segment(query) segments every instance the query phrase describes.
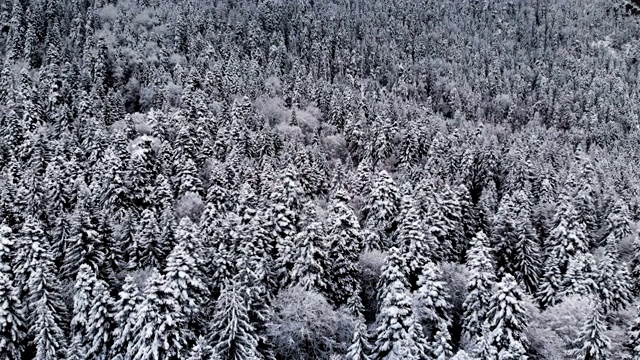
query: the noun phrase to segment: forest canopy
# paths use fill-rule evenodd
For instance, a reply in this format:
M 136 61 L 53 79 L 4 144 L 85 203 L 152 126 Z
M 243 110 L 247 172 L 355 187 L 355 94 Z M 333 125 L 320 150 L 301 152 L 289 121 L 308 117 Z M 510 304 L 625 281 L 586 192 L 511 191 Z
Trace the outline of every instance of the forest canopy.
M 161 360 L 285 360 L 640 359 L 640 178 L 640 24 L 633 0 L 326 0 L 0 0 L 0 360 Z

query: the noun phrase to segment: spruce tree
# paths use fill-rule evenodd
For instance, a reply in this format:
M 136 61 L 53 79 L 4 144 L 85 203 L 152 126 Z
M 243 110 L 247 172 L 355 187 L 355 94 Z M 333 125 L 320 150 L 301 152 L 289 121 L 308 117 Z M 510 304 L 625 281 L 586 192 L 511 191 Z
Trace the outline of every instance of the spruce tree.
M 335 305 L 345 304 L 347 300 L 354 292 L 358 284 L 358 259 L 361 247 L 361 233 L 360 228 L 353 210 L 348 204 L 349 198 L 347 194 L 342 191 L 338 191 L 334 196 L 327 215 L 327 230 L 329 249 L 330 275 L 328 283 L 330 290 L 329 297 Z
M 496 280 L 491 257 L 487 246 L 488 240 L 486 236 L 483 232 L 478 232 L 472 240 L 470 249 L 467 255 L 467 264 L 470 274 L 467 284 L 467 295 L 464 301 L 463 306 L 464 311 L 463 318 L 463 325 L 464 333 L 471 339 L 481 335 L 481 330 L 486 318 L 487 311 L 489 307 L 492 290 Z
M 418 276 L 424 267 L 432 257 L 431 250 L 435 245 L 432 239 L 423 232 L 423 227 L 419 212 L 413 200 L 410 196 L 406 195 L 402 199 L 402 205 L 398 221 L 399 225 L 397 232 L 396 239 L 397 244 L 408 260 L 406 272 L 407 278 L 412 289 L 417 289 Z
M 111 358 L 114 360 L 123 360 L 127 359 L 127 349 L 132 345 L 135 335 L 134 330 L 137 320 L 137 309 L 140 307 L 144 300 L 143 294 L 132 276 L 128 275 L 125 279 L 122 289 L 118 295 L 118 299 L 114 305 L 114 322 L 115 326 L 112 333 L 114 342 L 111 351 Z
M 306 291 L 314 291 L 320 293 L 324 292 L 329 288 L 326 282 L 328 267 L 328 255 L 325 247 L 327 243 L 327 239 L 323 224 L 316 219 L 315 211 L 307 214 L 307 223 L 302 232 L 298 233 L 294 240 L 298 253 L 295 259 L 291 275 L 291 282 L 292 286 L 298 286 Z M 314 205 L 308 205 L 309 208 Z
M 631 355 L 631 360 L 636 360 L 640 359 L 640 316 L 636 316 L 636 318 L 632 322 L 627 331 L 627 338 L 624 345 L 629 351 Z M 640 309 L 636 308 L 636 314 Z
M 237 284 L 230 282 L 225 285 L 221 294 L 216 303 L 210 329 L 212 336 L 210 340 L 213 345 L 213 352 L 223 360 L 237 360 L 252 359 L 258 356 L 257 348 L 258 340 L 254 329 L 249 321 L 248 311 L 245 301 L 241 295 L 242 289 L 239 289 Z
M 597 300 L 592 306 L 591 313 L 581 328 L 578 338 L 573 341 L 573 349 L 568 352 L 568 355 L 575 359 L 584 360 L 602 360 L 609 359 L 611 354 L 609 349 L 611 340 L 605 335 L 606 327 L 603 310 Z
M 132 330 L 134 336 L 127 349 L 127 358 L 132 360 L 167 359 L 181 358 L 186 350 L 186 322 L 184 314 L 177 301 L 178 295 L 173 288 L 169 287 L 164 276 L 155 271 L 151 275 L 144 293 L 145 300 L 137 307 L 136 322 Z
M 394 181 L 386 171 L 382 170 L 378 174 L 368 195 L 365 206 L 363 210 L 363 214 L 367 224 L 372 227 L 382 230 L 383 237 L 382 242 L 386 248 L 390 245 L 389 238 L 395 228 L 395 219 L 398 213 L 398 209 L 400 201 L 399 191 Z
M 89 340 L 87 353 L 85 357 L 98 360 L 105 360 L 110 359 L 109 355 L 109 351 L 113 342 L 112 334 L 113 322 L 113 313 L 114 303 L 109 290 L 107 283 L 99 279 L 94 287 L 92 292 L 87 323 L 87 332 Z
M 415 322 L 415 317 L 407 281 L 402 271 L 403 263 L 397 248 L 391 246 L 389 253 L 382 270 L 382 275 L 378 284 L 379 291 L 380 305 L 376 321 L 376 329 L 375 342 L 372 353 L 374 359 L 399 359 L 403 356 L 414 355 L 417 351 L 416 340 L 411 336 Z
M 153 267 L 158 268 L 162 262 L 165 256 L 164 251 L 165 250 L 160 238 L 161 232 L 153 209 L 145 209 L 142 213 L 140 222 L 136 231 L 136 234 L 139 254 L 137 256 L 138 262 L 138 266 L 142 268 Z
M 24 315 L 24 308 L 21 299 L 16 296 L 10 276 L 7 273 L 0 271 L 0 299 L 3 299 L 0 308 L 0 354 L 0 358 L 8 360 L 20 360 L 22 351 L 24 350 L 24 342 L 26 335 L 26 327 Z
M 501 357 L 511 356 L 511 358 L 524 358 L 528 347 L 528 340 L 526 336 L 525 330 L 529 317 L 524 307 L 523 292 L 519 287 L 512 275 L 508 274 L 497 284 L 497 288 L 490 300 L 486 316 L 487 331 L 490 331 L 490 343 L 499 353 L 506 352 Z

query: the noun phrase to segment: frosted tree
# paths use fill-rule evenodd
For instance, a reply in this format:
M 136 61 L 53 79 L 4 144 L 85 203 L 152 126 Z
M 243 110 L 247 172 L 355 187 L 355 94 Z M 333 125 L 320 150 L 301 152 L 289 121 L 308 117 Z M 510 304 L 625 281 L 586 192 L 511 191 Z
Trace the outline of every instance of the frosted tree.
M 368 341 L 368 332 L 364 316 L 363 315 L 364 308 L 361 300 L 359 288 L 356 293 L 352 295 L 348 302 L 347 307 L 351 312 L 355 319 L 354 328 L 350 346 L 347 350 L 346 358 L 349 360 L 368 360 L 371 358 L 368 354 L 370 350 L 370 345 Z
M 113 330 L 113 337 L 114 341 L 111 350 L 111 358 L 114 360 L 122 360 L 127 359 L 127 349 L 131 346 L 135 336 L 134 330 L 137 320 L 137 309 L 140 307 L 144 300 L 143 294 L 132 276 L 128 275 L 125 279 L 122 289 L 118 294 L 118 298 L 114 305 L 114 322 L 115 326 Z
M 504 358 L 525 358 L 526 350 L 528 346 L 528 340 L 526 336 L 525 330 L 529 317 L 524 307 L 523 292 L 519 287 L 512 275 L 506 274 L 497 285 L 496 291 L 491 298 L 486 316 L 487 331 L 490 331 L 491 345 L 500 353 L 504 353 L 499 357 Z
M 204 337 L 200 336 L 196 341 L 195 345 L 191 349 L 187 358 L 187 360 L 219 360 L 220 358 L 216 355 L 214 355 L 213 348 L 211 345 L 209 345 Z
M 59 292 L 60 285 L 53 272 L 53 263 L 51 259 L 44 257 L 39 263 L 29 280 L 29 292 L 28 299 L 30 312 L 28 320 L 29 326 L 28 334 L 35 348 L 35 354 L 34 359 L 39 360 L 50 360 L 65 359 L 65 354 L 66 343 L 64 334 L 63 321 L 65 314 L 64 302 Z
M 254 329 L 249 321 L 248 311 L 245 301 L 241 295 L 241 289 L 238 289 L 236 284 L 232 283 L 227 283 L 216 303 L 213 316 L 210 327 L 210 332 L 213 336 L 210 340 L 213 345 L 213 352 L 223 360 L 235 360 L 252 359 L 257 358 L 258 354 L 257 350 L 258 340 Z
M 88 332 L 89 318 L 89 314 L 92 298 L 92 294 L 97 282 L 96 276 L 92 269 L 87 264 L 83 264 L 78 270 L 74 287 L 75 293 L 73 299 L 73 308 L 70 328 L 71 336 L 71 342 L 67 351 L 67 356 L 76 359 L 81 359 L 84 355 L 88 353 L 90 347 L 89 342 L 93 341 Z
M 367 226 L 371 228 L 381 229 L 383 238 L 382 243 L 389 247 L 389 238 L 395 226 L 394 221 L 397 215 L 400 200 L 399 191 L 394 181 L 386 171 L 382 170 L 377 176 L 373 184 L 365 205 L 363 212 Z
M 298 253 L 295 260 L 291 275 L 291 284 L 309 291 L 313 291 L 321 293 L 326 291 L 328 287 L 326 282 L 328 266 L 328 255 L 325 247 L 327 243 L 327 239 L 323 224 L 315 219 L 314 211 L 307 215 L 307 223 L 302 232 L 298 233 L 294 240 Z
M 167 286 L 176 296 L 175 300 L 183 315 L 187 327 L 195 334 L 187 334 L 187 341 L 192 341 L 201 324 L 200 324 L 208 297 L 208 290 L 202 280 L 202 275 L 192 253 L 193 249 L 189 249 L 189 246 L 184 242 L 189 240 L 183 239 L 173 250 L 167 259 L 167 264 L 164 270 L 165 278 Z
M 88 349 L 85 355 L 88 358 L 99 360 L 105 360 L 110 359 L 109 352 L 112 343 L 113 311 L 114 303 L 106 282 L 98 280 L 92 291 L 87 324 L 88 345 Z
M 627 331 L 627 338 L 625 342 L 625 347 L 630 350 L 632 360 L 636 360 L 640 359 L 640 317 L 636 315 L 636 318 L 632 322 Z M 636 313 L 640 310 L 636 307 Z
M 609 359 L 611 355 L 609 348 L 610 346 L 610 340 L 605 333 L 606 331 L 606 323 L 604 317 L 603 311 L 597 300 L 592 306 L 591 314 L 583 325 L 579 333 L 579 337 L 573 341 L 574 348 L 568 352 L 568 355 L 575 359 L 592 360 L 600 360 Z
M 630 303 L 632 296 L 631 280 L 625 263 L 618 264 L 615 259 L 615 255 L 611 251 L 607 251 L 601 260 L 598 265 L 597 282 L 598 288 L 599 304 L 602 308 L 602 311 L 606 314 L 612 311 L 617 311 L 622 309 Z
M 167 281 L 163 275 L 153 272 L 144 293 L 144 300 L 137 308 L 136 322 L 132 330 L 134 336 L 127 349 L 127 359 L 138 360 L 156 360 L 168 358 L 180 358 L 186 350 L 185 326 L 186 320 L 177 300 L 178 295 L 173 288 L 167 287 Z
M 402 204 L 398 222 L 399 224 L 396 235 L 396 241 L 401 250 L 408 260 L 406 272 L 407 278 L 412 289 L 417 289 L 418 276 L 424 267 L 432 257 L 431 250 L 435 245 L 433 240 L 430 235 L 428 236 L 424 233 L 419 211 L 411 197 L 407 195 L 402 198 Z
M 24 342 L 26 335 L 26 327 L 24 315 L 24 308 L 21 299 L 16 296 L 11 279 L 7 273 L 0 271 L 0 299 L 3 299 L 0 309 L 0 350 L 1 358 L 7 360 L 20 360 L 22 351 L 24 350 Z M 6 263 L 0 263 L 2 267 Z M 0 238 L 0 242 L 5 239 Z M 4 260 L 1 255 L 0 260 Z
M 427 329 L 432 335 L 437 329 L 441 330 L 438 324 L 444 323 L 447 327 L 451 325 L 451 319 L 449 313 L 451 306 L 447 299 L 447 295 L 445 291 L 445 284 L 442 280 L 442 275 L 438 266 L 431 262 L 427 262 L 421 271 L 418 282 L 418 288 L 415 293 L 415 297 L 417 305 L 416 316 L 422 323 L 427 325 Z
M 598 292 L 598 269 L 593 254 L 587 253 L 585 254 L 581 254 L 571 259 L 565 276 L 564 282 L 561 287 L 562 289 L 561 296 L 564 297 L 574 294 L 589 296 Z
M 481 330 L 486 318 L 486 314 L 489 307 L 492 290 L 496 280 L 490 253 L 487 246 L 488 240 L 486 236 L 483 232 L 478 232 L 471 242 L 471 247 L 467 255 L 467 263 L 470 273 L 470 277 L 467 284 L 467 295 L 464 301 L 463 328 L 465 333 L 470 339 L 481 335 Z
M 138 260 L 138 265 L 140 268 L 153 267 L 158 267 L 161 263 L 165 256 L 164 251 L 165 250 L 160 237 L 160 230 L 155 213 L 152 209 L 145 209 L 141 215 L 141 219 L 136 232 L 139 255 L 137 256 Z
M 327 215 L 326 224 L 329 248 L 330 276 L 329 284 L 330 292 L 329 298 L 333 301 L 335 305 L 345 304 L 348 299 L 354 292 L 358 284 L 358 267 L 357 262 L 361 247 L 361 233 L 360 228 L 353 210 L 348 204 L 349 198 L 347 194 L 342 191 L 338 191 L 334 196 Z
M 413 355 L 418 351 L 415 340 L 411 335 L 413 331 L 415 320 L 411 297 L 407 285 L 407 281 L 402 271 L 402 263 L 399 252 L 395 247 L 391 247 L 379 282 L 379 291 L 380 305 L 376 320 L 375 341 L 372 352 L 373 358 L 378 359 L 399 359 L 403 356 Z

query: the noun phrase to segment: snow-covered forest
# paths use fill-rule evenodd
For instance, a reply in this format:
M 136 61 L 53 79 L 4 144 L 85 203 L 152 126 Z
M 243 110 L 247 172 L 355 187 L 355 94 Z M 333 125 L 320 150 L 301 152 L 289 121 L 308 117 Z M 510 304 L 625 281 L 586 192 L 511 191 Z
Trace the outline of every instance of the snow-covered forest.
M 0 360 L 393 360 L 640 359 L 640 6 L 636 0 L 305 0 L 0 0 Z

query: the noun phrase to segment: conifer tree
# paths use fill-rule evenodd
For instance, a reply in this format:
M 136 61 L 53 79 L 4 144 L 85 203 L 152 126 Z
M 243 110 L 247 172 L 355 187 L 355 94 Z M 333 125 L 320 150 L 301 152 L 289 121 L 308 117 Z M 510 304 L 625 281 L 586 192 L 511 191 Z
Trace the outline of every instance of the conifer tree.
M 400 201 L 399 191 L 394 181 L 388 173 L 383 170 L 377 175 L 367 199 L 363 212 L 364 217 L 368 225 L 381 230 L 384 237 L 383 242 L 387 248 L 390 244 L 388 239 L 395 227 L 394 221 L 397 215 Z
M 257 350 L 258 340 L 254 329 L 249 321 L 248 311 L 245 301 L 241 295 L 242 289 L 239 289 L 237 284 L 231 282 L 226 284 L 217 301 L 211 323 L 210 331 L 212 335 L 211 341 L 214 353 L 223 360 L 239 360 L 256 358 L 258 353 Z
M 624 345 L 630 351 L 632 360 L 636 360 L 640 359 L 640 317 L 636 316 L 636 317 L 632 322 L 627 331 L 627 338 Z M 640 309 L 636 308 L 636 312 Z
M 418 276 L 428 262 L 432 257 L 431 250 L 435 245 L 432 239 L 424 233 L 419 211 L 416 206 L 413 199 L 406 194 L 402 199 L 402 206 L 399 217 L 399 224 L 396 237 L 396 241 L 401 250 L 408 260 L 406 272 L 407 278 L 412 289 L 417 289 Z
M 176 291 L 168 286 L 164 276 L 154 271 L 151 275 L 144 293 L 145 298 L 136 311 L 136 322 L 132 330 L 134 336 L 127 349 L 127 359 L 142 360 L 168 358 L 166 359 L 180 358 L 186 350 L 185 326 L 186 322 L 183 312 L 178 303 Z
M 152 267 L 159 267 L 165 256 L 164 251 L 164 247 L 161 242 L 159 226 L 154 211 L 151 209 L 145 209 L 142 213 L 140 222 L 136 233 L 139 255 L 137 256 L 138 264 L 141 268 Z
M 521 358 L 525 357 L 528 341 L 525 332 L 525 328 L 529 318 L 524 307 L 523 299 L 524 295 L 512 275 L 506 274 L 503 278 L 497 285 L 496 291 L 491 298 L 486 316 L 487 329 L 490 333 L 490 343 L 498 352 L 500 358 Z
M 96 276 L 92 269 L 86 263 L 79 267 L 74 287 L 75 291 L 73 302 L 73 309 L 70 329 L 71 335 L 71 341 L 67 353 L 68 357 L 76 359 L 82 359 L 88 352 L 90 348 L 91 336 L 88 332 L 89 322 L 89 314 L 92 298 L 92 294 L 97 282 Z
M 34 359 L 40 360 L 57 359 L 65 359 L 66 342 L 63 324 L 65 313 L 64 303 L 59 292 L 60 286 L 53 272 L 53 260 L 46 255 L 39 260 L 34 272 L 29 279 L 28 291 L 29 315 L 28 319 L 29 327 L 28 333 L 35 350 Z
M 609 351 L 610 341 L 605 333 L 606 329 L 606 325 L 603 311 L 597 300 L 592 306 L 591 314 L 583 325 L 580 331 L 579 336 L 573 343 L 574 348 L 567 354 L 573 358 L 583 360 L 602 360 L 610 358 L 610 349 Z
M 188 244 L 182 241 L 188 241 L 188 239 L 183 239 L 174 249 L 167 259 L 167 264 L 164 272 L 168 287 L 172 289 L 173 293 L 177 296 L 176 301 L 178 306 L 184 315 L 185 320 L 185 324 L 193 334 L 187 334 L 186 341 L 193 341 L 199 330 L 201 320 L 208 296 L 208 290 L 202 280 L 202 275 L 194 257 L 191 252 L 195 249 L 190 249 Z
M 101 280 L 98 280 L 92 291 L 88 317 L 87 328 L 87 332 L 89 340 L 88 346 L 88 350 L 85 357 L 98 360 L 105 360 L 110 359 L 109 355 L 109 351 L 113 342 L 112 334 L 113 320 L 113 309 L 114 305 L 107 283 Z
M 24 342 L 26 335 L 26 327 L 24 315 L 24 308 L 21 299 L 15 294 L 10 275 L 0 270 L 0 299 L 3 299 L 0 308 L 0 354 L 0 358 L 8 360 L 20 360 L 22 351 L 24 350 Z M 3 266 L 1 261 L 4 260 L 0 255 L 0 266 Z M 0 241 L 4 240 L 0 237 Z
M 326 283 L 328 259 L 328 255 L 325 248 L 327 241 L 324 226 L 316 218 L 315 211 L 311 211 L 307 216 L 307 223 L 302 232 L 298 233 L 294 240 L 298 253 L 295 260 L 291 275 L 291 282 L 292 286 L 298 286 L 306 291 L 314 291 L 320 293 L 325 292 L 328 288 Z M 311 207 L 314 205 L 310 204 L 305 207 Z
M 355 319 L 354 330 L 351 343 L 347 351 L 346 359 L 350 360 L 368 360 L 371 358 L 368 354 L 370 347 L 368 340 L 368 332 L 363 313 L 364 308 L 358 290 L 358 292 L 352 295 L 347 305 Z
M 383 268 L 378 287 L 379 291 L 380 305 L 376 321 L 376 334 L 372 354 L 374 359 L 399 359 L 407 355 L 414 355 L 417 351 L 415 339 L 411 336 L 415 321 L 415 317 L 407 281 L 402 271 L 403 262 L 397 248 L 391 247 Z
M 463 308 L 464 308 L 463 323 L 464 333 L 471 339 L 481 335 L 482 326 L 486 319 L 486 315 L 489 305 L 493 287 L 496 281 L 490 254 L 487 245 L 488 240 L 483 232 L 478 232 L 472 240 L 470 249 L 467 255 L 467 263 L 470 273 L 470 277 L 467 284 L 467 295 L 464 301 Z
M 615 255 L 612 251 L 607 251 L 604 256 L 598 264 L 597 285 L 599 300 L 599 305 L 604 314 L 614 311 L 620 310 L 628 305 L 632 298 L 631 289 L 631 282 L 626 263 L 616 264 Z
M 118 298 L 114 305 L 114 320 L 115 326 L 113 330 L 113 337 L 114 341 L 111 350 L 111 358 L 114 360 L 122 360 L 127 359 L 127 350 L 132 344 L 135 334 L 133 331 L 137 321 L 137 309 L 140 307 L 144 300 L 143 294 L 132 276 L 128 275 L 125 279 L 122 289 L 118 294 Z
M 347 300 L 354 292 L 358 284 L 358 266 L 357 262 L 361 247 L 361 233 L 360 228 L 353 210 L 348 204 L 349 198 L 346 192 L 338 191 L 334 196 L 327 215 L 327 230 L 329 249 L 329 260 L 331 264 L 329 281 L 328 284 L 330 288 L 330 298 L 336 305 L 345 304 Z

